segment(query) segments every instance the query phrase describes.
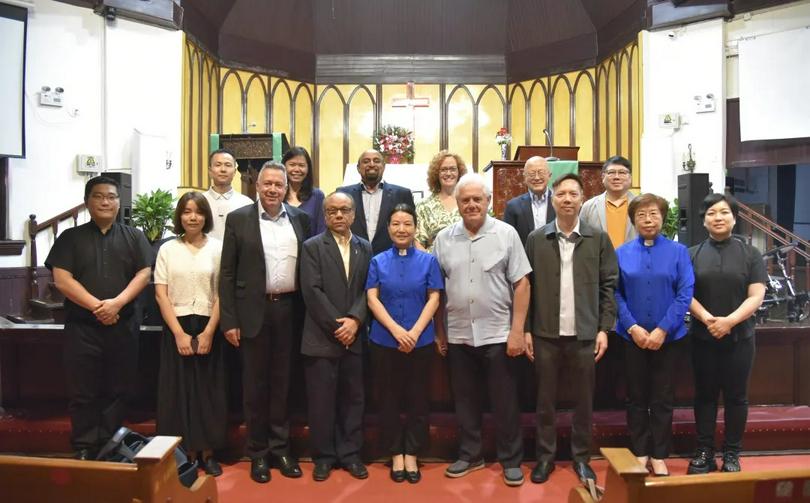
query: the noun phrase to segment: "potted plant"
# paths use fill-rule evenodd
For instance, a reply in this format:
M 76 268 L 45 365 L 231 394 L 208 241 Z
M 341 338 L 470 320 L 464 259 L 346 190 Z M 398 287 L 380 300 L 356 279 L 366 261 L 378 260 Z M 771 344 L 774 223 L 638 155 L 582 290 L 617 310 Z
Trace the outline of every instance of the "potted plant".
M 138 194 L 133 202 L 132 213 L 132 222 L 133 226 L 140 228 L 144 233 L 149 242 L 153 243 L 161 239 L 166 229 L 172 229 L 171 222 L 174 212 L 174 203 L 172 193 L 161 189 L 157 189 L 147 194 Z
M 679 225 L 679 207 L 678 200 L 676 197 L 670 204 L 668 210 L 662 229 L 662 233 L 669 239 L 673 239 L 677 236 Z

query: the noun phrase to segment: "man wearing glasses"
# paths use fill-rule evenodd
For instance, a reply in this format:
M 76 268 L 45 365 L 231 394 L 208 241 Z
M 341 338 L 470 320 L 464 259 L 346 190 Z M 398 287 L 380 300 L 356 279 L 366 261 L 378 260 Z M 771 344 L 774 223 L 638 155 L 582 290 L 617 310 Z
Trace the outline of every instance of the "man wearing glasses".
M 56 240 L 45 262 L 53 274 L 55 286 L 65 297 L 65 337 L 64 356 L 71 422 L 71 443 L 77 459 L 94 459 L 97 452 L 113 435 L 123 422 L 126 402 L 134 382 L 137 366 L 138 341 L 140 320 L 133 305 L 137 296 L 149 282 L 154 258 L 150 245 L 141 231 L 115 221 L 120 207 L 117 180 L 99 175 L 86 183 L 84 199 L 91 220 L 85 224 L 66 230 Z
M 518 231 L 521 241 L 524 245 L 530 232 L 547 224 L 555 219 L 555 212 L 553 207 L 550 203 L 551 191 L 548 186 L 551 175 L 550 169 L 545 158 L 538 156 L 533 156 L 526 161 L 523 171 L 524 180 L 528 188 L 528 192 L 514 198 L 507 202 L 503 217 L 503 221 L 511 225 Z
M 632 173 L 630 161 L 622 156 L 613 156 L 604 163 L 602 170 L 602 182 L 606 190 L 601 194 L 585 202 L 580 213 L 580 219 L 593 229 L 598 229 L 608 234 L 614 249 L 635 238 L 637 234 L 628 216 L 628 207 L 635 195 L 629 191 L 632 181 L 631 177 Z

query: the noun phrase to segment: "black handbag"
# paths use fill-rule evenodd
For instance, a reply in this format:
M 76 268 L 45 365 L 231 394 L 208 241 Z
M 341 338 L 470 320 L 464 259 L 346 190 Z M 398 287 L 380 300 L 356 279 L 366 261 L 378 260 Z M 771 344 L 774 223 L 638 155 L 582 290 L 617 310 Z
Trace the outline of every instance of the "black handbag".
M 95 460 L 126 463 L 134 463 L 135 456 L 151 439 L 131 430 L 126 427 L 121 427 L 99 452 Z M 183 448 L 178 445 L 174 453 L 177 466 L 179 480 L 185 487 L 190 488 L 197 479 L 197 461 L 191 461 Z

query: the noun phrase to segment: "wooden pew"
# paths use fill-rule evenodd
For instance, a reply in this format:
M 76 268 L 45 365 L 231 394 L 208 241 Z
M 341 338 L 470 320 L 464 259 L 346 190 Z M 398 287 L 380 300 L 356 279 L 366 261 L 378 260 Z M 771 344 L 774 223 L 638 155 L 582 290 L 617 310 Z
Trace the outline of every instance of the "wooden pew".
M 747 503 L 810 502 L 810 467 L 806 468 L 761 472 L 717 473 L 701 475 L 688 475 L 665 477 L 648 477 L 648 472 L 627 448 L 604 448 L 600 450 L 609 463 L 604 495 L 599 501 L 605 503 L 712 503 L 724 502 Z M 575 487 L 569 494 L 568 503 L 596 503 L 585 487 Z
M 215 479 L 207 474 L 198 478 L 190 489 L 182 486 L 178 478 L 174 450 L 182 438 L 157 436 L 136 455 L 135 464 L 0 455 L 0 500 L 17 503 L 66 502 L 133 503 L 217 503 L 217 489 Z

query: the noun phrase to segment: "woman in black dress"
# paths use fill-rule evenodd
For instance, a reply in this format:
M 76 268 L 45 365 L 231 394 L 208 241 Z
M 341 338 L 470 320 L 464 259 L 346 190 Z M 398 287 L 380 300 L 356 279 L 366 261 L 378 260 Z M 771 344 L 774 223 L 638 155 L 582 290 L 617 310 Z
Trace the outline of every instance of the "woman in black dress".
M 216 476 L 223 473 L 212 452 L 225 444 L 227 422 L 226 379 L 222 338 L 217 328 L 219 319 L 219 305 L 217 290 L 222 243 L 214 238 L 205 235 L 213 226 L 211 209 L 205 197 L 197 192 L 188 192 L 179 199 L 174 215 L 174 227 L 177 238 L 165 243 L 159 250 L 154 276 L 157 302 L 164 320 L 159 377 L 157 427 L 158 434 L 183 436 L 183 446 L 191 453 L 197 453 L 197 459 L 207 473 Z
M 697 434 L 697 450 L 689 465 L 687 473 L 706 473 L 717 470 L 714 435 L 716 427 L 719 393 L 723 393 L 725 432 L 722 472 L 740 472 L 739 454 L 748 411 L 748 385 L 755 353 L 753 316 L 763 301 L 767 276 L 760 251 L 731 234 L 738 212 L 738 205 L 733 197 L 721 194 L 710 194 L 703 200 L 701 214 L 710 237 L 689 250 L 695 274 L 694 298 L 690 304 L 693 366 L 695 385 L 694 411 Z

